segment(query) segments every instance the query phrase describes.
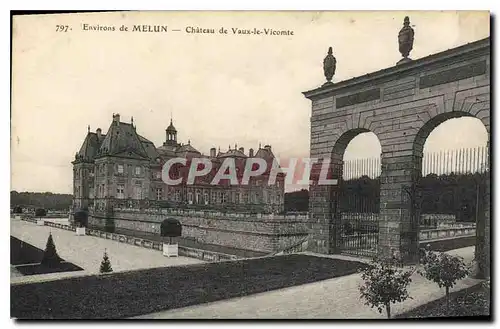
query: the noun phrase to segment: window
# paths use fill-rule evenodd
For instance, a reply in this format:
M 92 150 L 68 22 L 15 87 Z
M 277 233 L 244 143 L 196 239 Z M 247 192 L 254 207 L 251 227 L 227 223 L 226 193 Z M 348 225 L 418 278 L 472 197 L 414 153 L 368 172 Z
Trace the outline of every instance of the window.
M 118 170 L 117 168 L 118 173 L 123 174 L 124 172 L 124 166 L 122 164 L 118 164 Z
M 101 185 L 102 189 L 102 197 L 105 197 L 105 185 L 103 184 Z
M 222 192 L 221 195 L 221 203 L 226 203 L 227 199 L 227 196 L 226 192 Z
M 208 204 L 209 200 L 209 196 L 208 192 L 205 191 L 204 194 L 204 203 L 207 204 Z
M 237 205 L 240 201 L 240 194 L 238 193 L 236 193 L 235 198 L 235 202 Z
M 156 191 L 156 200 L 161 200 L 162 198 L 163 191 L 162 188 L 157 188 Z
M 260 203 L 260 196 L 258 192 L 256 192 L 255 195 L 254 203 Z
M 135 175 L 140 175 L 141 173 L 141 167 L 136 167 L 135 170 Z
M 196 191 L 196 202 L 197 204 L 201 203 L 201 195 L 200 191 Z
M 217 201 L 219 204 L 222 203 L 222 192 L 218 191 L 220 192 L 217 192 Z
M 180 192 L 181 191 L 177 190 L 175 192 L 175 201 L 180 201 L 181 197 L 180 196 Z
M 243 203 L 246 204 L 248 203 L 248 192 L 244 192 L 243 195 Z
M 188 192 L 188 203 L 191 204 L 193 203 L 193 194 L 192 192 Z
M 159 171 L 154 174 L 156 174 L 156 178 L 159 179 L 161 179 L 162 174 L 161 171 Z
M 256 181 L 256 186 L 261 186 L 261 181 L 259 180 Z
M 213 204 L 217 203 L 217 193 L 216 191 L 212 191 L 212 202 Z
M 276 203 L 279 204 L 281 203 L 281 197 L 278 193 L 276 196 Z
M 120 184 L 121 185 L 117 185 L 117 198 L 119 199 L 123 199 L 125 198 L 124 189 L 124 185 Z

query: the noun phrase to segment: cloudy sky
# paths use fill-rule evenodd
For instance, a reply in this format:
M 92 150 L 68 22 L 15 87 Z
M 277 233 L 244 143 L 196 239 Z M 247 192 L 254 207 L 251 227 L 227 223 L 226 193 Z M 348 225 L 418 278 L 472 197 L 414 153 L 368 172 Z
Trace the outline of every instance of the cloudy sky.
M 273 152 L 281 158 L 309 156 L 309 132 L 310 102 L 301 93 L 323 84 L 322 61 L 329 46 L 333 46 L 337 64 L 335 82 L 392 66 L 400 59 L 397 42 L 397 35 L 405 15 L 409 15 L 415 31 L 415 43 L 410 57 L 416 59 L 489 36 L 489 12 L 223 12 L 157 12 L 129 13 L 27 16 L 14 18 L 13 43 L 11 145 L 12 189 L 20 191 L 44 191 L 72 193 L 72 161 L 86 135 L 88 124 L 93 132 L 98 126 L 107 132 L 113 113 L 120 113 L 123 121 L 129 122 L 132 116 L 138 132 L 159 146 L 165 139 L 165 130 L 172 114 L 180 142 L 188 142 L 206 155 L 211 147 L 220 147 L 223 152 L 230 147 L 258 148 L 259 143 L 272 145 Z M 429 136 L 426 151 L 486 145 L 486 130 L 472 119 L 458 119 L 441 125 Z M 352 141 L 345 155 L 346 159 L 378 156 L 381 150 L 377 138 L 366 134 Z M 232 35 L 231 28 L 291 30 L 294 36 Z M 168 25 L 169 33 L 119 32 L 120 25 L 131 26 L 139 24 Z M 226 28 L 229 34 L 188 34 L 186 27 L 215 29 Z M 84 31 L 83 24 L 99 28 L 115 26 L 115 31 Z M 56 32 L 57 25 L 68 26 L 68 32 Z

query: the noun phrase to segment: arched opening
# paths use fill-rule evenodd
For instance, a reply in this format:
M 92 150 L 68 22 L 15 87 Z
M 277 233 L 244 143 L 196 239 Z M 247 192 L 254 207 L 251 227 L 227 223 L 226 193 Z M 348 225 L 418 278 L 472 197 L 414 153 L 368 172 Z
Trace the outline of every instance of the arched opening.
M 454 248 L 476 245 L 482 234 L 477 234 L 479 230 L 484 230 L 484 217 L 487 210 L 486 199 L 486 183 L 489 178 L 488 151 L 488 132 L 482 120 L 463 112 L 454 112 L 438 115 L 421 128 L 415 141 L 415 153 L 417 157 L 419 173 L 414 194 L 414 209 L 417 216 L 419 227 L 419 245 L 434 244 L 446 245 L 445 240 Z
M 332 159 L 339 171 L 336 176 L 339 181 L 338 185 L 333 188 L 332 199 L 333 208 L 331 241 L 330 245 L 335 248 L 332 252 L 368 257 L 375 256 L 377 251 L 380 204 L 381 145 L 375 133 L 362 129 L 356 129 L 347 132 L 341 136 L 335 145 L 332 154 Z

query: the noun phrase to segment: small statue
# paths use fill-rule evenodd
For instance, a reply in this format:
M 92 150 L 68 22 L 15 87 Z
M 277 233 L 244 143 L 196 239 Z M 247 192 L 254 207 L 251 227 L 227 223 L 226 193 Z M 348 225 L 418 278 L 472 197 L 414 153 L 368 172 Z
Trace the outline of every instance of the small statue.
M 403 57 L 403 59 L 399 62 L 406 62 L 411 59 L 407 58 L 413 47 L 414 37 L 414 31 L 410 24 L 410 20 L 407 15 L 404 19 L 404 25 L 398 34 L 399 50 Z
M 336 59 L 333 55 L 332 52 L 332 47 L 329 47 L 328 51 L 328 55 L 324 58 L 323 64 L 324 74 L 327 80 L 328 81 L 324 84 L 329 84 L 333 83 L 331 81 L 335 73 L 336 67 Z

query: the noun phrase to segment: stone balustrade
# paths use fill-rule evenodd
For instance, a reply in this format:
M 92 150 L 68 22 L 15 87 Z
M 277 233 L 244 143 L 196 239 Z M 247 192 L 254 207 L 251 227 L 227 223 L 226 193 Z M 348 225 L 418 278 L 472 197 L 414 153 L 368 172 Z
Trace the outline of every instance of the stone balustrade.
M 476 229 L 475 225 L 465 226 L 460 227 L 451 227 L 431 229 L 421 230 L 419 237 L 420 241 L 426 241 L 440 239 L 450 238 L 454 237 L 473 236 L 476 234 Z

